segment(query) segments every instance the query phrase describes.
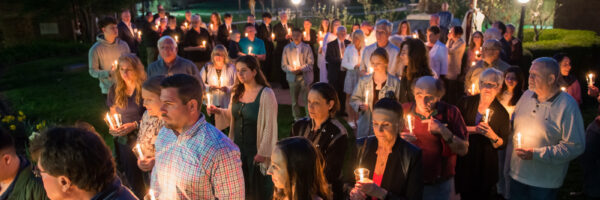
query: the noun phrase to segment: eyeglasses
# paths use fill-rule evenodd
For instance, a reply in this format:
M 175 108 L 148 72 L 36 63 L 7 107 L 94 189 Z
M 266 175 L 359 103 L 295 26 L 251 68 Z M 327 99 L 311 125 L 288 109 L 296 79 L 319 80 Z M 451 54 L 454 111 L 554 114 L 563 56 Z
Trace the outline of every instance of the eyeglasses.
M 498 84 L 494 83 L 486 83 L 482 82 L 480 85 L 481 88 L 485 88 L 492 89 L 498 87 Z

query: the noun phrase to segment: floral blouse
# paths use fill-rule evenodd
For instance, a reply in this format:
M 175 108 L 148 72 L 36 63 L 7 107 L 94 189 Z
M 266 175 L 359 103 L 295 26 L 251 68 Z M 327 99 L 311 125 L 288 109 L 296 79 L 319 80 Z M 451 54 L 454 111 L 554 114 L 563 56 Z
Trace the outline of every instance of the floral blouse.
M 154 146 L 156 138 L 160 130 L 164 126 L 164 122 L 157 117 L 150 116 L 147 111 L 143 115 L 139 128 L 138 138 L 137 139 L 137 143 L 140 144 L 142 150 L 145 156 L 154 156 L 155 150 L 155 146 Z

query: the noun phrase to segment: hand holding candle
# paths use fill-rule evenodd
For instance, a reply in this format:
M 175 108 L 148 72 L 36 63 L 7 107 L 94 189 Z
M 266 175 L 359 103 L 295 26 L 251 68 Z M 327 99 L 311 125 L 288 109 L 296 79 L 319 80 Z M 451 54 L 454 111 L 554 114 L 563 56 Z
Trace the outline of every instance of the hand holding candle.
M 252 53 L 252 47 L 250 47 L 252 46 L 248 47 L 248 55 L 251 55 Z
M 202 48 L 206 48 L 206 42 L 204 39 L 202 42 Z
M 364 168 L 359 168 L 354 170 L 355 180 L 359 182 L 362 182 L 369 178 L 370 171 L 368 169 Z
M 485 110 L 485 114 L 484 119 L 483 121 L 486 123 L 489 123 L 490 114 L 490 110 L 489 108 Z
M 154 191 L 151 189 L 149 189 L 149 192 L 150 200 L 156 200 L 156 199 L 154 195 Z

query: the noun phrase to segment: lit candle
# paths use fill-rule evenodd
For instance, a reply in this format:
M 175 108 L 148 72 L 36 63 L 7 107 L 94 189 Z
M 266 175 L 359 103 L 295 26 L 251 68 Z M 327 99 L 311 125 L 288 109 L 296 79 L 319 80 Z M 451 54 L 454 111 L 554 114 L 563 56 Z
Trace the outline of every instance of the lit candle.
M 210 24 L 210 29 L 213 30 L 214 28 L 213 29 L 213 24 Z
M 564 87 L 559 88 L 562 90 L 560 91 L 566 92 L 566 88 Z
M 159 24 L 161 23 L 157 24 L 156 23 L 155 27 L 158 31 L 159 28 Z
M 205 48 L 206 48 L 206 42 L 204 39 L 202 42 L 202 47 Z
M 111 129 L 115 129 L 114 125 L 110 116 L 109 113 L 106 113 L 106 115 L 105 119 L 109 124 L 109 128 Z
M 409 113 L 407 116 L 407 118 L 409 131 L 412 135 L 413 131 L 412 118 L 412 117 Z
M 517 141 L 517 148 L 522 148 L 522 135 L 519 131 L 517 134 L 517 139 L 516 137 Z
M 362 181 L 364 180 L 364 170 L 360 169 L 359 170 L 359 180 Z
M 152 189 L 150 189 L 149 192 L 150 200 L 156 200 L 155 195 L 154 197 L 154 193 Z
M 232 34 L 232 30 L 229 30 L 229 34 Z
M 319 41 L 319 47 L 322 47 L 323 45 L 323 41 Z
M 307 34 L 305 30 L 303 33 L 303 37 L 307 38 L 306 37 Z
M 484 122 L 487 123 L 489 122 L 490 113 L 490 109 L 488 109 L 490 108 L 486 109 L 485 114 Z
M 188 27 L 188 23 L 186 22 L 184 22 L 184 27 L 187 31 Z M 212 29 L 212 25 L 211 23 L 211 27 Z
M 476 62 L 474 60 L 472 63 L 472 66 L 475 66 L 476 64 Z
M 114 115 L 114 119 L 116 123 L 116 127 L 119 128 L 122 124 L 120 117 L 120 114 L 114 114 L 113 117 Z
M 354 173 L 356 181 L 360 181 L 361 182 L 368 178 L 369 174 L 369 170 L 365 168 L 359 168 L 354 170 Z
M 248 54 L 251 54 L 252 50 L 252 49 L 251 45 L 249 48 L 248 46 Z
M 319 31 L 319 37 L 322 37 L 323 33 L 322 31 Z
M 218 84 L 219 82 L 217 76 L 213 76 L 212 78 L 212 82 L 215 84 Z
M 275 38 L 275 34 L 273 32 L 271 35 L 271 39 L 274 40 Z
M 211 94 L 209 93 L 207 93 L 207 108 L 211 106 Z
M 138 38 L 141 39 L 142 32 L 140 31 L 136 32 L 138 33 Z
M 245 33 L 245 37 L 248 37 L 248 33 Z
M 415 40 L 416 39 L 418 38 L 418 34 L 417 33 L 413 33 L 412 36 Z
M 480 57 L 480 51 L 478 50 L 475 51 L 476 57 Z
M 291 35 L 291 28 L 288 28 L 287 31 L 288 31 L 288 35 Z
M 141 161 L 142 160 L 145 158 L 142 151 L 139 143 L 137 144 L 136 145 L 136 149 L 139 155 Z
M 178 40 L 178 36 L 174 36 L 176 43 L 180 42 Z
M 587 79 L 589 87 L 590 86 L 594 85 L 594 81 L 593 76 L 595 76 L 591 73 L 589 73 Z
M 475 85 L 474 82 L 471 86 L 471 95 L 475 95 Z
M 293 66 L 292 67 L 293 71 L 297 70 L 297 66 L 299 65 L 298 61 L 293 61 Z
M 374 68 L 373 67 L 369 67 L 368 72 L 370 74 L 372 74 L 374 72 Z
M 224 79 L 220 77 L 219 78 L 219 87 L 223 87 L 224 85 L 223 80 L 224 82 Z
M 368 105 L 369 92 L 367 89 L 365 92 L 365 102 L 364 103 Z

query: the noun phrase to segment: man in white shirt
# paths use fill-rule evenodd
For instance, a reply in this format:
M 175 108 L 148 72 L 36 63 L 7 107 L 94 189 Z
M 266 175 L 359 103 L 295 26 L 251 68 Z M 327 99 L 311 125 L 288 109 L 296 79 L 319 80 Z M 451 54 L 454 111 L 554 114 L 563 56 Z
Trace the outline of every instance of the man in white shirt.
M 559 65 L 553 58 L 543 57 L 534 60 L 530 68 L 529 85 L 529 90 L 524 93 L 518 102 L 513 115 L 514 137 L 514 151 L 511 157 L 510 174 L 510 194 L 511 200 L 550 199 L 556 199 L 558 190 L 562 185 L 568 169 L 570 161 L 582 154 L 585 148 L 585 139 L 582 116 L 577 103 L 569 94 L 561 91 L 558 84 L 559 74 Z
M 366 47 L 362 56 L 360 69 L 368 72 L 371 66 L 370 58 L 375 49 L 380 48 L 384 48 L 388 54 L 389 59 L 388 68 L 388 72 L 391 72 L 395 66 L 397 55 L 400 51 L 398 47 L 389 42 L 389 37 L 392 32 L 392 23 L 385 19 L 377 21 L 375 31 L 370 34 L 375 34 L 376 38 L 376 43 L 370 45 Z
M 439 27 L 433 26 L 428 28 L 427 32 L 428 44 L 427 46 L 432 46 L 429 52 L 429 63 L 430 67 L 435 74 L 437 78 L 445 79 L 448 72 L 448 50 L 445 44 L 440 41 L 440 35 L 441 31 Z

